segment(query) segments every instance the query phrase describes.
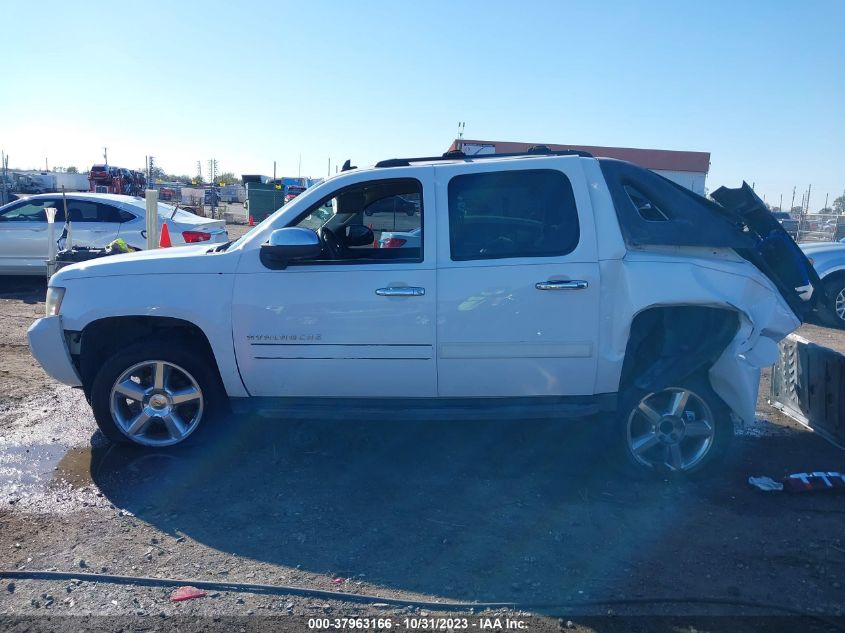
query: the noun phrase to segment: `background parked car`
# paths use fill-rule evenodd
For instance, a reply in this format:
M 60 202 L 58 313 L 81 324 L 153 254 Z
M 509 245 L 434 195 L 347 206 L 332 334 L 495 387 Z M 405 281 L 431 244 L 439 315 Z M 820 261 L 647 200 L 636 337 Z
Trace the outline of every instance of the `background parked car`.
M 60 194 L 41 194 L 28 197 L 0 207 L 0 274 L 29 275 L 46 275 L 47 241 L 47 224 L 46 207 L 56 207 L 56 239 L 60 236 L 65 220 L 64 202 Z M 74 245 L 102 248 L 120 236 L 131 248 L 146 249 L 146 214 L 145 199 L 113 194 L 75 193 L 66 195 L 68 213 L 72 224 L 72 241 Z M 224 222 L 200 217 L 170 205 L 158 203 L 159 226 L 167 222 L 172 244 L 176 246 L 192 243 L 229 241 Z
M 376 213 L 402 213 L 411 216 L 419 212 L 419 201 L 406 196 L 391 196 L 375 201 L 364 209 L 365 215 L 370 216 Z
M 284 198 L 284 203 L 287 203 L 291 201 L 307 189 L 303 186 L 291 185 L 287 187 L 287 192 Z
M 819 314 L 827 324 L 845 329 L 845 242 L 810 242 L 799 245 L 813 265 L 818 275 L 822 280 L 826 294 L 826 310 Z
M 794 239 L 796 239 L 799 227 L 799 222 L 797 219 L 793 219 L 788 212 L 772 212 L 772 214 L 780 223 L 788 234 Z
M 419 228 L 411 231 L 403 232 L 382 232 L 379 241 L 379 248 L 421 248 L 421 240 L 422 230 Z

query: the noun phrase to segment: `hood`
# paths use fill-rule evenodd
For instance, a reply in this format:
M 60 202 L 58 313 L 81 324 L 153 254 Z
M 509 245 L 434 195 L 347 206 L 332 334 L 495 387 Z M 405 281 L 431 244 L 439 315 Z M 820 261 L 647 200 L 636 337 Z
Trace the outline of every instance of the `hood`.
M 60 285 L 67 280 L 124 275 L 200 274 L 216 274 L 233 272 L 237 261 L 237 254 L 228 252 L 212 252 L 214 247 L 207 244 L 195 245 L 156 249 L 103 257 L 70 265 L 61 269 L 50 280 L 50 285 Z
M 799 244 L 799 246 L 804 253 L 808 255 L 815 253 L 830 252 L 836 252 L 845 253 L 845 243 L 833 242 L 810 242 Z

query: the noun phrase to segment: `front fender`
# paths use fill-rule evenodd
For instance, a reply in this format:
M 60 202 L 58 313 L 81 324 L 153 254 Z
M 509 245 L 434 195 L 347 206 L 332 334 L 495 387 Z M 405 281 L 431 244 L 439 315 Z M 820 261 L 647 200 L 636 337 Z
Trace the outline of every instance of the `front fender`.
M 231 323 L 231 303 L 234 275 L 217 273 L 199 274 L 174 273 L 170 274 L 95 277 L 66 280 L 62 284 L 66 289 L 61 311 L 64 330 L 81 331 L 89 324 L 101 319 L 132 316 L 167 317 L 187 321 L 202 330 L 209 342 L 227 394 L 232 397 L 243 397 L 247 396 L 235 362 Z

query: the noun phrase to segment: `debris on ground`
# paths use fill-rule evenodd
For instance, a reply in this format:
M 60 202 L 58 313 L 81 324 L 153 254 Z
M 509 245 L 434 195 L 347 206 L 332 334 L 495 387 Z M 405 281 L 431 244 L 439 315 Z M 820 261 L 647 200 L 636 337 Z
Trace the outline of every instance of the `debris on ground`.
M 182 586 L 173 591 L 170 597 L 170 602 L 177 602 L 205 597 L 206 597 L 207 593 L 195 587 L 189 586 Z
M 776 491 L 781 491 L 785 488 L 783 484 L 769 477 L 764 476 L 756 477 L 751 476 L 748 480 L 749 484 L 765 492 Z
M 784 489 L 788 492 L 798 493 L 803 492 L 830 491 L 836 490 L 841 491 L 845 491 L 845 474 L 838 472 L 806 472 L 789 475 L 783 479 Z
M 792 474 L 782 478 L 780 482 L 766 476 L 748 477 L 748 483 L 760 490 L 768 492 L 775 491 L 784 491 L 794 493 L 825 491 L 845 491 L 845 473 L 830 471 L 826 472 L 806 472 Z

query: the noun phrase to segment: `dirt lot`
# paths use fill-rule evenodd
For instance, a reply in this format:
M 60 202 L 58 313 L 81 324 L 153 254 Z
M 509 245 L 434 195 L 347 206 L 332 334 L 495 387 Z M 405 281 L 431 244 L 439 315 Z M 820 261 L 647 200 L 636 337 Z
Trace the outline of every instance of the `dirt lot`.
M 742 605 L 753 602 L 772 603 L 827 616 L 842 616 L 845 578 L 845 513 L 841 496 L 762 494 L 746 486 L 747 476 L 845 468 L 845 454 L 779 415 L 764 402 L 768 381 L 762 384 L 757 423 L 739 431 L 731 454 L 720 474 L 701 481 L 624 481 L 609 473 L 598 455 L 602 447 L 586 441 L 586 424 L 520 423 L 409 424 L 390 419 L 340 425 L 320 421 L 291 427 L 278 420 L 231 418 L 201 445 L 179 451 L 141 452 L 108 444 L 97 431 L 82 394 L 51 381 L 30 357 L 24 331 L 43 310 L 44 283 L 22 279 L 1 279 L 0 298 L 0 569 L 59 571 L 284 585 L 428 601 L 477 601 L 557 605 L 596 600 L 607 603 L 575 608 L 536 608 L 531 611 L 564 616 L 575 630 L 625 631 L 616 619 L 592 621 L 586 615 L 646 614 L 642 630 L 673 630 L 702 616 L 772 613 Z M 310 617 L 375 613 L 395 618 L 436 612 L 427 608 L 364 605 L 321 596 L 275 595 L 222 588 L 201 599 L 173 604 L 169 588 L 82 581 L 3 580 L 0 590 L 0 613 L 8 624 L 30 616 L 52 616 L 50 628 L 71 630 L 83 620 L 64 620 L 63 615 L 148 616 L 119 628 L 165 627 L 179 617 L 278 616 L 291 627 Z M 845 353 L 845 333 L 806 324 L 799 334 Z M 759 630 L 759 620 L 707 619 L 701 630 Z M 556 619 L 532 621 L 533 630 L 558 630 Z M 769 630 L 795 630 L 795 620 L 770 622 Z M 825 630 L 826 623 L 803 621 L 808 630 Z M 652 602 L 655 598 L 679 600 L 675 604 Z

